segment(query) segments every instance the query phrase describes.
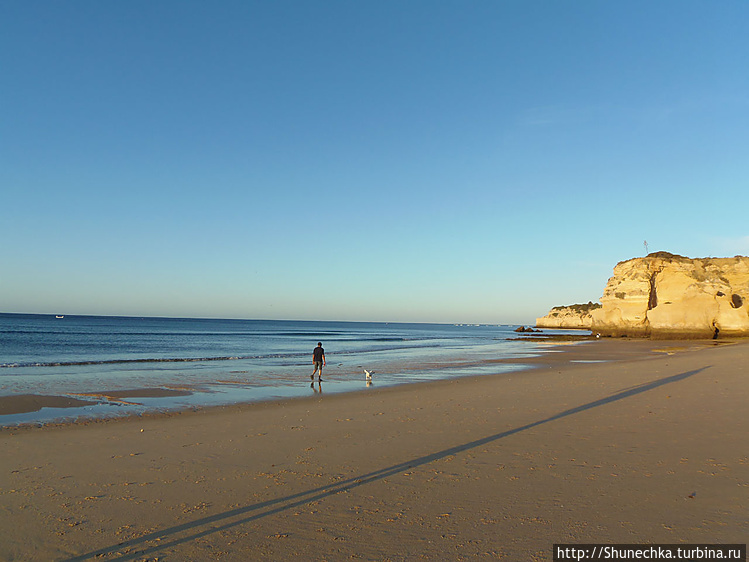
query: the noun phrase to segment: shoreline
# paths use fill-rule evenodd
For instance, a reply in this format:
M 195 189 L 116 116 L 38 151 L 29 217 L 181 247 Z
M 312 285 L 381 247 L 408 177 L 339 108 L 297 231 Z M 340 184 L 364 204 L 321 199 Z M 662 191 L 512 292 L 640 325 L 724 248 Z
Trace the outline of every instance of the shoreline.
M 231 404 L 250 403 L 289 399 L 304 392 L 306 377 L 295 384 L 273 384 L 257 386 L 248 381 L 244 383 L 220 379 L 190 384 L 156 383 L 151 387 L 127 388 L 90 388 L 56 394 L 28 393 L 0 396 L 0 428 L 65 423 L 75 423 L 77 418 L 84 420 L 95 420 L 103 418 L 123 418 L 161 412 L 168 413 L 186 410 L 226 406 Z M 355 392 L 358 384 L 367 382 L 351 373 L 336 372 L 337 368 L 328 366 L 325 388 L 330 392 Z M 483 359 L 476 363 L 469 359 L 464 362 L 458 361 L 444 370 L 446 379 L 467 375 L 449 375 L 452 370 L 476 370 L 482 377 L 495 361 Z M 508 341 L 536 344 L 546 344 L 548 340 L 583 342 L 594 339 L 585 335 L 574 335 L 544 334 L 542 339 L 533 339 L 521 337 L 507 338 Z M 527 356 L 523 355 L 498 362 L 524 369 Z M 385 385 L 418 384 L 425 381 L 418 374 L 415 381 L 386 381 Z M 223 402 L 214 400 L 216 394 L 231 389 L 239 396 L 227 397 Z M 33 416 L 43 408 L 55 409 L 59 412 L 46 412 L 47 415 Z M 366 386 L 382 384 L 382 379 L 377 376 Z M 192 397 L 181 404 L 171 398 Z M 428 364 L 422 364 L 422 369 L 429 369 Z M 149 399 L 144 402 L 137 399 Z
M 749 341 L 732 344 L 608 340 L 580 346 L 568 345 L 535 359 L 536 368 L 524 371 L 394 386 L 364 391 L 74 424 L 6 430 L 0 436 L 5 455 L 0 472 L 0 559 L 92 560 L 97 559 L 236 560 L 323 559 L 406 560 L 480 559 L 549 560 L 553 543 L 744 543 L 749 527 L 745 514 L 749 465 L 745 444 L 749 426 L 745 408 L 749 395 L 744 368 L 749 358 Z
M 316 395 L 279 397 L 274 396 L 240 400 L 218 404 L 198 404 L 177 406 L 162 406 L 156 405 L 134 412 L 88 413 L 80 410 L 88 406 L 144 406 L 131 400 L 142 398 L 153 399 L 199 395 L 206 392 L 206 384 L 193 387 L 187 386 L 178 387 L 164 386 L 66 393 L 57 395 L 27 394 L 0 396 L 0 417 L 36 413 L 42 408 L 68 409 L 73 410 L 70 415 L 61 414 L 51 419 L 20 421 L 9 420 L 4 424 L 0 424 L 0 432 L 29 427 L 62 426 L 72 424 L 85 424 L 144 417 L 165 416 L 221 408 L 296 400 L 315 399 Z M 504 373 L 465 375 L 429 381 L 402 382 L 375 388 L 333 390 L 329 395 L 379 391 L 385 388 L 436 384 L 453 380 L 500 376 L 511 373 L 526 373 L 557 361 L 556 353 L 563 352 L 565 361 L 585 361 L 592 349 L 583 347 L 589 345 L 597 345 L 595 362 L 615 362 L 630 359 L 635 355 L 664 352 L 670 349 L 672 353 L 714 346 L 729 345 L 747 340 L 738 339 L 732 340 L 652 340 L 648 338 L 599 339 L 589 335 L 535 333 L 512 339 L 548 346 L 541 354 L 519 358 L 504 358 L 482 361 L 483 365 L 502 364 L 517 365 L 519 369 Z M 306 381 L 300 381 L 299 387 L 306 387 Z

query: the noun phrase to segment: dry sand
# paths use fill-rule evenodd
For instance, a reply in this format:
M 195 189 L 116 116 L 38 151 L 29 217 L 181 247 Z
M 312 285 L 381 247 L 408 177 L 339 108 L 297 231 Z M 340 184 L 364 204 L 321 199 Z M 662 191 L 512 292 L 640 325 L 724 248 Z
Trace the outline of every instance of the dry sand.
M 749 342 L 717 346 L 710 343 L 607 339 L 569 347 L 534 361 L 531 371 L 379 389 L 356 393 L 92 423 L 0 432 L 0 559 L 7 560 L 419 560 L 504 559 L 513 560 L 550 560 L 553 543 L 745 543 L 749 534 L 749 415 Z

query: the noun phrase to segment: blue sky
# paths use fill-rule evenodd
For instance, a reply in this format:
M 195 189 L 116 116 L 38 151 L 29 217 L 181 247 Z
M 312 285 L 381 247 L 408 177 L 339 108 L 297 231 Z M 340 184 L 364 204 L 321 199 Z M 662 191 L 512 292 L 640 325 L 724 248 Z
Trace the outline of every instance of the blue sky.
M 749 34 L 749 3 L 742 1 L 517 2 L 513 1 L 245 1 L 5 2 L 0 9 L 0 312 L 383 321 L 530 323 L 556 305 L 598 300 L 616 262 L 643 255 L 645 247 L 696 257 L 749 254 Z

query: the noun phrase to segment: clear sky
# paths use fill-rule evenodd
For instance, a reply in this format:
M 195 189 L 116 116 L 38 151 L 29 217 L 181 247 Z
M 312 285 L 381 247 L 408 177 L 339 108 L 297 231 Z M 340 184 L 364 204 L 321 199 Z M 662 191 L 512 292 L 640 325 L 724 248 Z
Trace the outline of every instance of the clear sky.
M 125 2 L 0 0 L 0 312 L 381 321 L 531 323 L 553 306 L 598 300 L 616 262 L 643 255 L 645 247 L 695 257 L 749 255 L 749 1 L 502 1 L 498 0 L 252 1 L 129 0 Z

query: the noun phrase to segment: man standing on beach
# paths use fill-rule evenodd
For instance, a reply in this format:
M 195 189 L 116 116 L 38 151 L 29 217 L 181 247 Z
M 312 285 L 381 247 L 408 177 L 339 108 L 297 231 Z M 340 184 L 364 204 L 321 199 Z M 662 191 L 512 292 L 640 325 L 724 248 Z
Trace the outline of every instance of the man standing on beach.
M 315 373 L 318 373 L 318 381 L 322 383 L 322 379 L 321 379 L 323 367 L 326 363 L 324 350 L 320 341 L 317 345 L 313 352 L 313 358 L 314 370 L 310 380 L 314 381 L 314 377 Z

